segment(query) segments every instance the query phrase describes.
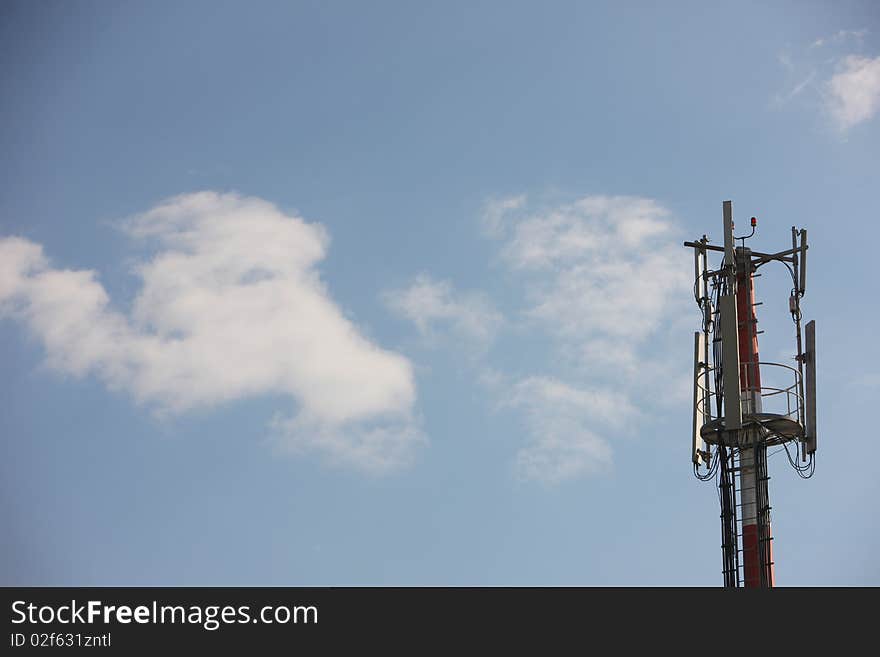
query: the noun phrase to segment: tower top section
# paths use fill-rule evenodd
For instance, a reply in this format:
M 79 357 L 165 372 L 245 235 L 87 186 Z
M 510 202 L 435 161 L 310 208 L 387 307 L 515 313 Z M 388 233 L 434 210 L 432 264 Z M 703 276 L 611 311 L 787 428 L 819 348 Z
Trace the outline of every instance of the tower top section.
M 817 444 L 815 409 L 815 321 L 801 327 L 801 301 L 806 292 L 807 230 L 791 227 L 791 247 L 777 252 L 752 251 L 745 243 L 756 234 L 758 219 L 752 215 L 749 222 L 750 232 L 737 236 L 732 201 L 722 203 L 723 246 L 712 244 L 707 236 L 683 244 L 694 250 L 695 266 L 694 296 L 700 310 L 701 330 L 695 333 L 692 459 L 696 470 L 702 465 L 711 469 L 713 446 L 742 447 L 762 443 L 767 445 L 796 443 L 800 448 L 800 469 L 811 468 Z M 754 281 L 759 269 L 769 263 L 783 264 L 791 275 L 792 285 L 789 295 L 789 308 L 795 328 L 796 354 L 793 365 L 760 361 L 757 346 L 757 320 L 755 313 Z M 711 261 L 714 253 L 722 256 L 714 267 Z M 761 369 L 765 370 L 765 381 L 761 380 Z

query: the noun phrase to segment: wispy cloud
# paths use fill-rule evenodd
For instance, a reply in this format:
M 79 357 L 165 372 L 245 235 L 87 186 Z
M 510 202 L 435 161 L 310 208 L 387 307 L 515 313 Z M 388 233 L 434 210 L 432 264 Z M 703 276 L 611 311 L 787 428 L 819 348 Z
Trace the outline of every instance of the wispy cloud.
M 873 58 L 851 55 L 843 59 L 836 72 L 827 83 L 827 107 L 839 128 L 845 131 L 875 116 L 880 108 L 880 56 Z
M 473 291 L 457 292 L 449 281 L 432 279 L 428 274 L 420 274 L 407 287 L 386 292 L 383 296 L 386 303 L 395 314 L 413 322 L 422 336 L 427 339 L 433 339 L 440 333 L 453 333 L 457 337 L 472 341 L 481 346 L 487 346 L 493 339 L 503 320 L 502 316 L 493 306 L 485 294 Z
M 779 53 L 777 57 L 779 62 L 782 66 L 788 70 L 794 70 L 794 65 L 790 53 L 786 52 L 781 52 L 783 53 Z
M 812 48 L 820 48 L 830 44 L 838 43 L 853 40 L 861 44 L 868 32 L 867 29 L 853 30 L 847 30 L 841 29 L 834 33 L 826 36 L 822 36 L 816 39 L 810 46 Z
M 575 387 L 553 377 L 536 376 L 526 378 L 506 387 L 500 402 L 501 406 L 520 410 L 525 417 L 529 441 L 516 452 L 516 467 L 518 475 L 524 479 L 537 480 L 553 484 L 584 475 L 607 470 L 612 462 L 612 450 L 608 440 L 602 434 L 608 429 L 619 431 L 637 413 L 626 396 L 604 389 Z
M 492 220 L 501 259 L 523 284 L 524 316 L 533 329 L 547 336 L 549 350 L 558 352 L 569 365 L 560 373 L 540 373 L 518 378 L 493 369 L 482 378 L 503 406 L 521 411 L 526 421 L 528 441 L 517 453 L 517 469 L 522 477 L 554 483 L 606 469 L 612 461 L 612 437 L 638 422 L 637 402 L 650 406 L 684 398 L 689 383 L 686 373 L 676 361 L 682 318 L 687 316 L 692 274 L 689 261 L 682 255 L 676 228 L 669 211 L 655 200 L 640 197 L 587 196 L 566 204 L 530 205 L 524 196 L 509 204 L 510 212 L 497 212 L 504 204 L 494 200 Z M 656 385 L 645 384 L 662 380 L 667 399 L 656 400 Z
M 504 230 L 504 223 L 511 214 L 525 205 L 526 201 L 526 195 L 518 195 L 514 196 L 491 199 L 485 202 L 481 218 L 483 229 L 485 233 L 491 237 L 498 237 Z
M 798 96 L 807 89 L 814 85 L 817 75 L 816 71 L 812 70 L 805 77 L 798 82 L 789 90 L 783 93 L 779 93 L 774 97 L 773 106 L 780 107 L 788 103 Z
M 686 290 L 692 282 L 686 260 L 681 258 L 679 244 L 671 238 L 674 231 L 669 212 L 655 200 L 633 197 L 588 196 L 571 203 L 536 209 L 526 217 L 512 223 L 501 245 L 503 257 L 512 268 L 526 272 L 526 295 L 530 302 L 526 314 L 555 336 L 570 344 L 576 344 L 593 366 L 598 352 L 620 364 L 633 360 L 635 350 L 668 320 L 678 314 L 687 298 Z
M 0 314 L 19 318 L 44 345 L 50 367 L 76 375 L 96 374 L 113 389 L 122 390 L 164 413 L 177 413 L 256 395 L 279 394 L 290 396 L 296 411 L 290 419 L 278 418 L 272 424 L 291 448 L 321 451 L 332 460 L 370 471 L 383 471 L 406 463 L 423 437 L 412 417 L 416 394 L 411 364 L 406 358 L 369 342 L 332 300 L 315 266 L 325 257 L 329 237 L 322 226 L 282 212 L 265 200 L 203 191 L 175 197 L 122 224 L 132 238 L 157 244 L 156 254 L 135 269 L 142 283 L 129 314 L 115 309 L 95 272 L 53 268 L 39 244 L 18 237 L 0 239 Z
M 824 112 L 840 133 L 845 133 L 855 126 L 873 118 L 880 107 L 880 57 L 872 57 L 852 52 L 862 49 L 867 29 L 856 30 L 839 30 L 832 34 L 817 38 L 808 48 L 802 48 L 796 57 L 789 51 L 781 53 L 778 58 L 789 79 L 785 89 L 775 94 L 771 102 L 771 108 L 780 109 L 798 97 Z

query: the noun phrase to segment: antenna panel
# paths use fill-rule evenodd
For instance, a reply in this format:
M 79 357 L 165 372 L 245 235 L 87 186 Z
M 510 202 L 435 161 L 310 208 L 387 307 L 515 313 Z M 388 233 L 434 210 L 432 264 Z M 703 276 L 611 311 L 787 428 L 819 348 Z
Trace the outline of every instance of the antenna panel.
M 807 262 L 806 253 L 808 248 L 807 243 L 807 229 L 801 229 L 800 254 L 800 266 L 799 287 L 799 291 L 802 296 L 805 292 L 806 272 L 806 260 Z
M 815 320 L 811 320 L 805 326 L 806 353 L 805 351 L 806 370 L 805 374 L 806 382 L 805 399 L 806 413 L 805 422 L 806 453 L 811 454 L 815 453 L 817 446 L 816 401 L 816 359 L 815 336 Z
M 724 265 L 730 267 L 734 265 L 734 247 L 735 247 L 733 230 L 734 226 L 733 222 L 732 205 L 732 201 L 723 201 L 724 248 L 725 254 Z
M 699 465 L 701 461 L 701 452 L 705 451 L 705 446 L 700 433 L 702 426 L 706 423 L 705 408 L 705 392 L 701 390 L 699 383 L 705 365 L 702 361 L 706 342 L 704 333 L 695 331 L 694 360 L 694 403 L 693 426 L 692 459 L 694 464 Z

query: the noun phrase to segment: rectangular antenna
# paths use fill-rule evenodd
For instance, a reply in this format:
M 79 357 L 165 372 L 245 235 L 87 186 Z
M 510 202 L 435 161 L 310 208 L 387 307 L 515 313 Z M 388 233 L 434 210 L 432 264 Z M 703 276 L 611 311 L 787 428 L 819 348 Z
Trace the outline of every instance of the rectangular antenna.
M 808 247 L 807 244 L 807 229 L 801 229 L 800 233 L 801 237 L 800 246 L 800 262 L 799 291 L 802 296 L 805 292 L 806 270 L 806 252 Z
M 695 276 L 696 288 L 695 288 L 697 299 L 702 300 L 705 295 L 705 282 L 703 274 L 703 256 L 705 253 L 705 249 L 696 248 L 694 249 L 695 263 Z
M 734 251 L 735 247 L 733 229 L 732 201 L 723 201 L 723 207 L 724 249 L 725 254 L 724 265 L 730 267 L 734 266 L 735 258 Z
M 792 226 L 791 230 L 792 234 L 792 245 L 793 267 L 794 289 L 800 292 L 798 259 L 798 245 L 797 241 L 798 233 L 796 227 Z
M 701 436 L 700 431 L 705 422 L 705 412 L 704 408 L 706 392 L 701 390 L 699 384 L 702 370 L 705 365 L 702 360 L 706 342 L 704 332 L 695 332 L 694 373 L 694 397 L 692 459 L 694 464 L 699 465 L 701 461 L 701 452 L 705 451 L 705 446 Z
M 804 355 L 806 364 L 806 379 L 805 402 L 806 410 L 805 425 L 806 453 L 811 454 L 815 453 L 817 446 L 816 401 L 816 358 L 815 335 L 815 320 L 812 320 L 805 325 L 806 350 Z
M 730 430 L 742 428 L 742 415 L 741 402 L 737 307 L 735 294 L 720 295 L 719 301 L 720 325 L 722 337 L 723 396 L 725 416 L 725 428 Z

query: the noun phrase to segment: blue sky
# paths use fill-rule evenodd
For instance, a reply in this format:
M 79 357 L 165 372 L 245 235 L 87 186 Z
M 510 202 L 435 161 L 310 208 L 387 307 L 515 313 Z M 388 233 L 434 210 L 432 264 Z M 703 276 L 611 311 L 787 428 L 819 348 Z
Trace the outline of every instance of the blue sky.
M 680 3 L 228 3 L 5 2 L 0 14 L 0 355 L 2 583 L 40 585 L 720 585 L 720 532 L 716 491 L 691 476 L 689 371 L 699 314 L 690 294 L 692 255 L 680 243 L 706 233 L 720 239 L 721 201 L 732 198 L 736 218 L 759 217 L 754 249 L 786 249 L 792 224 L 809 228 L 811 246 L 805 317 L 817 319 L 819 348 L 819 448 L 816 477 L 804 482 L 778 453 L 769 460 L 778 584 L 880 584 L 877 479 L 862 465 L 875 445 L 865 427 L 880 391 L 870 257 L 855 248 L 875 241 L 880 119 L 880 17 L 874 2 Z M 759 278 L 762 357 L 789 363 L 794 350 L 785 271 Z

